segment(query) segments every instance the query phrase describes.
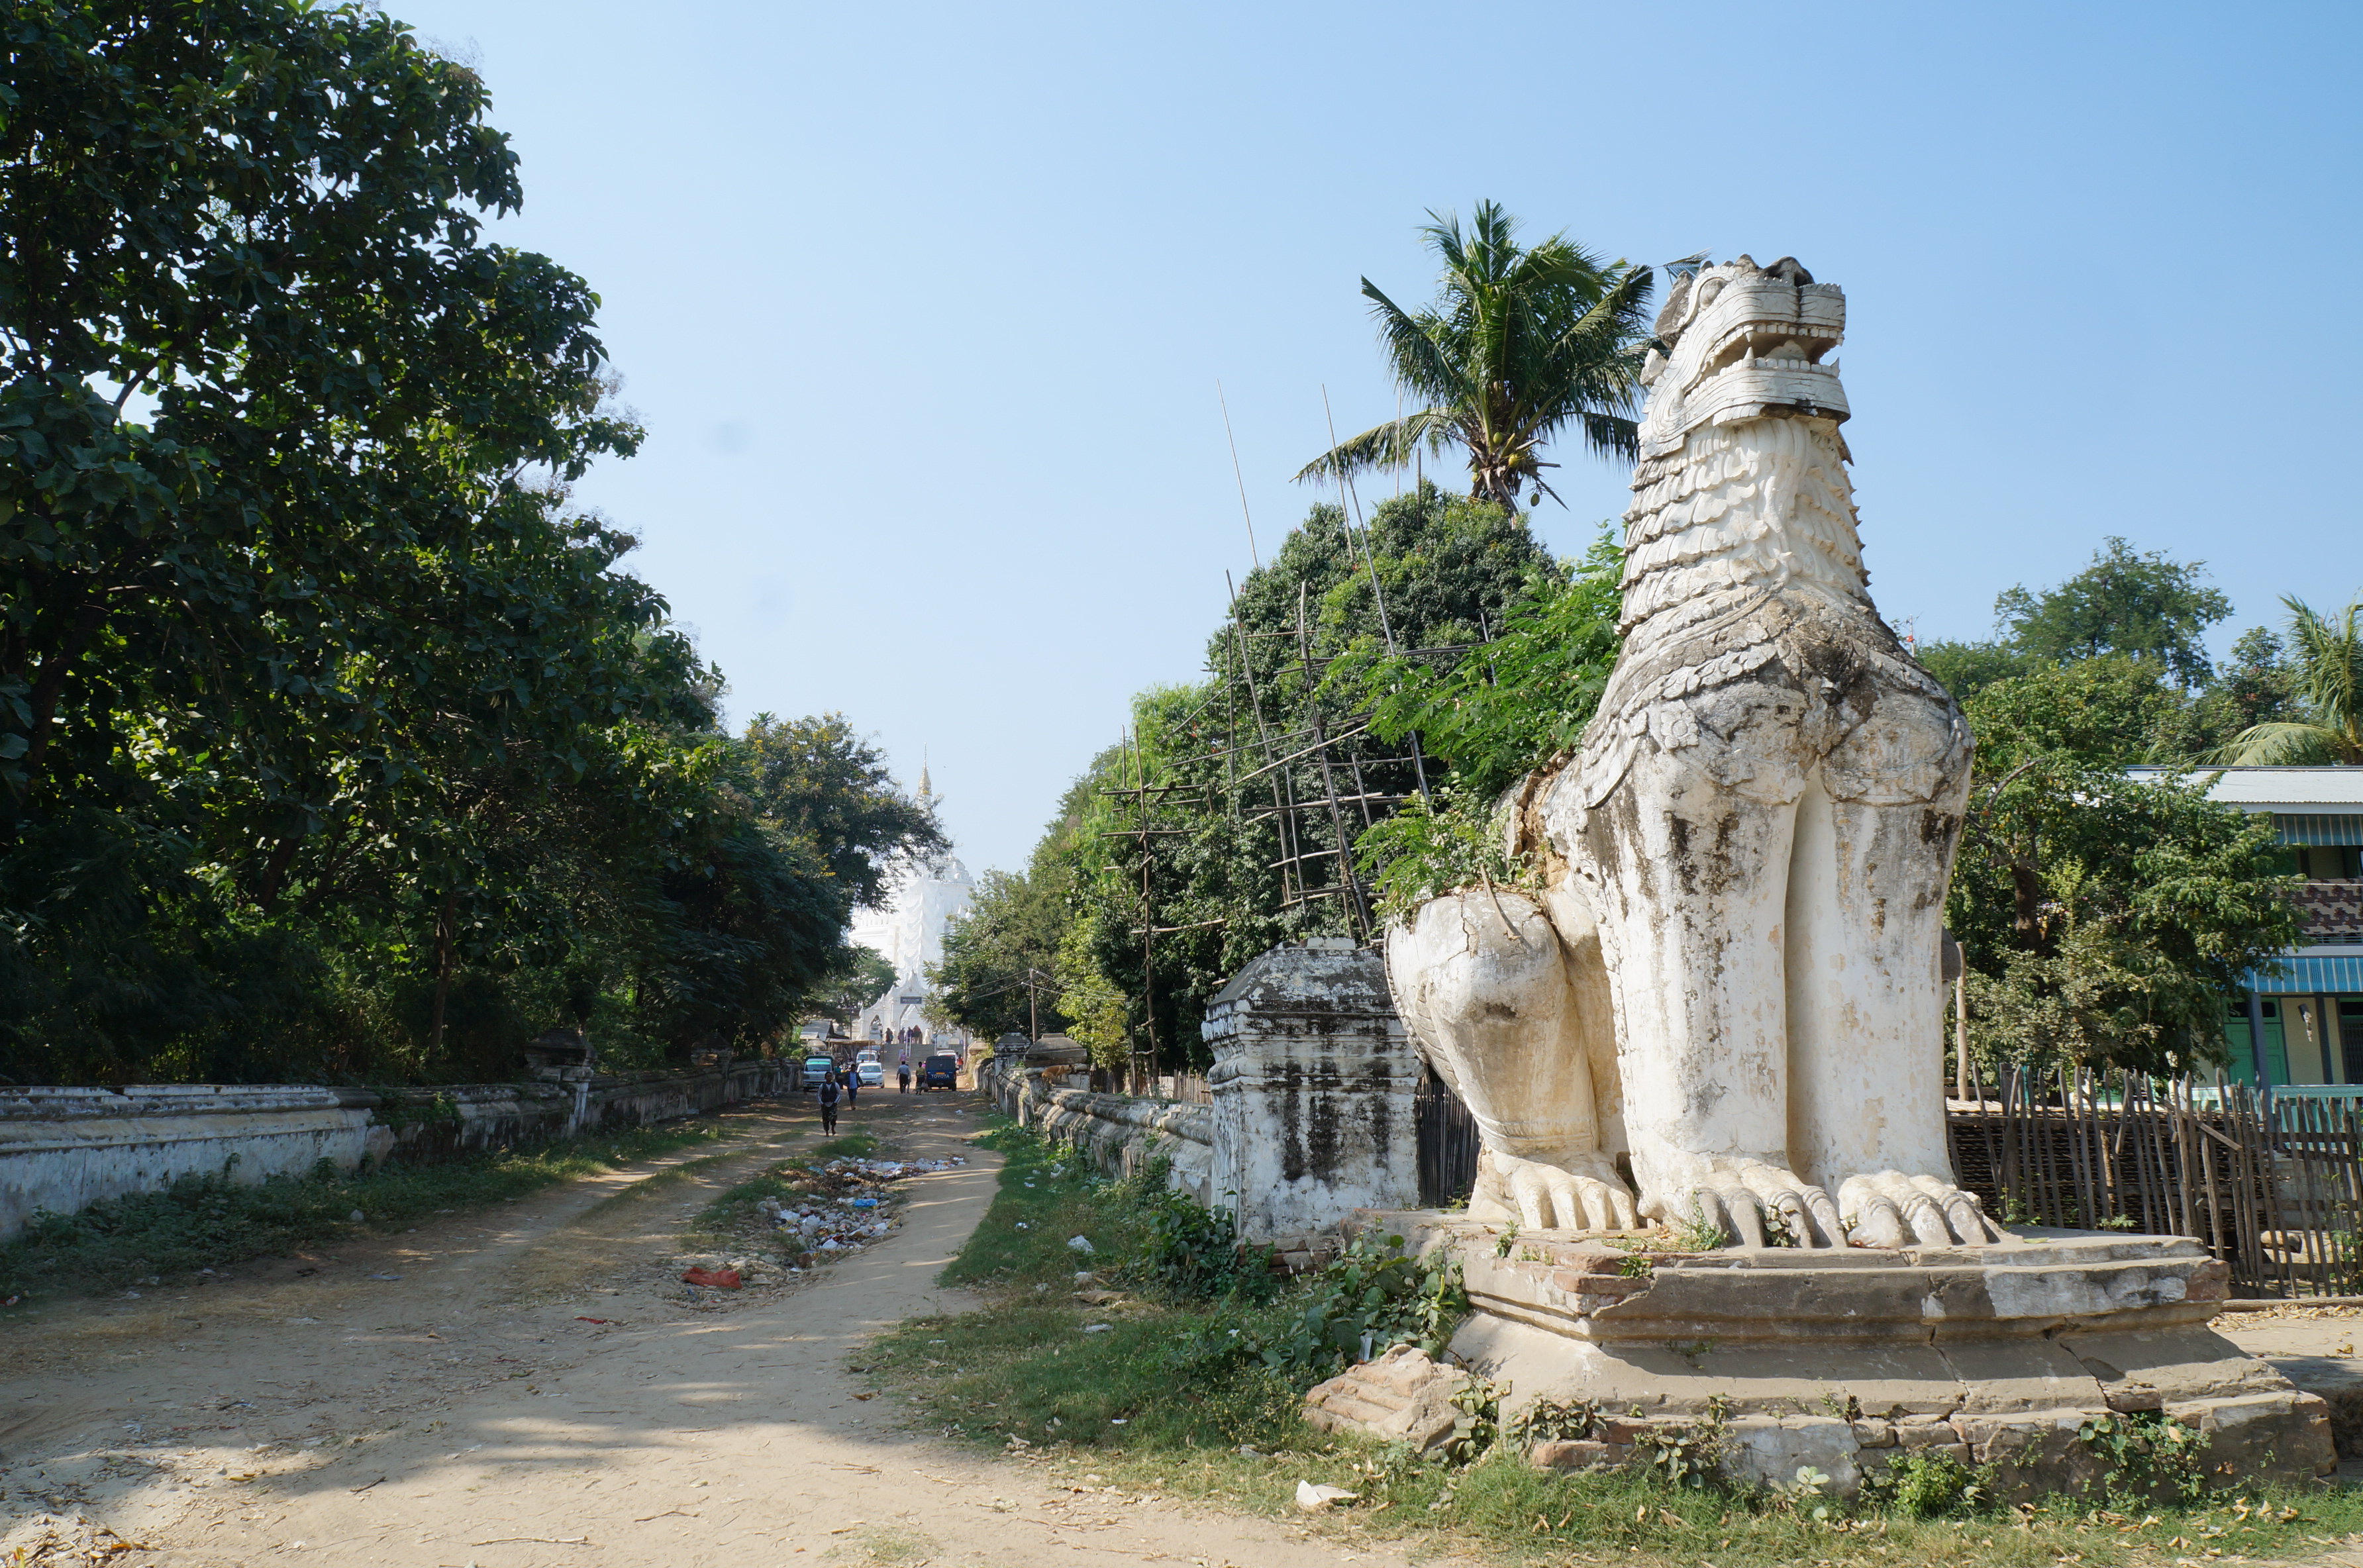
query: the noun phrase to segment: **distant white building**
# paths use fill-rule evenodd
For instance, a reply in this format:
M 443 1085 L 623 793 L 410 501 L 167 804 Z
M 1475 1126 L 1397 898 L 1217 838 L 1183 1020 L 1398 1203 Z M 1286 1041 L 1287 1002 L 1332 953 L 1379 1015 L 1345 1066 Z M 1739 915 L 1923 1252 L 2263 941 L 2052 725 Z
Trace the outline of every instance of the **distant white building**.
M 966 911 L 973 900 L 974 881 L 960 860 L 948 856 L 935 868 L 905 867 L 884 909 L 858 911 L 851 929 L 851 942 L 877 950 L 896 971 L 895 984 L 862 1011 L 853 1030 L 860 1038 L 882 1041 L 895 1038 L 904 1028 L 918 1027 L 928 1041 L 965 1041 L 964 1035 L 942 1031 L 921 1016 L 931 993 L 926 979 L 926 967 L 942 960 L 944 933 L 951 921 Z M 923 804 L 935 801 L 927 771 L 923 767 L 917 794 Z

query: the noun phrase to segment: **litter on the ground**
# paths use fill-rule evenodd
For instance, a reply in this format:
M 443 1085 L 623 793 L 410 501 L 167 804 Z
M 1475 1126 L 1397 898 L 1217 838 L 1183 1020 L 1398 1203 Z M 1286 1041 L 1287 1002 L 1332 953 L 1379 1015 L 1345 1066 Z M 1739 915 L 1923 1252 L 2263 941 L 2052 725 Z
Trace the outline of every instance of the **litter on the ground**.
M 716 1288 L 736 1290 L 742 1286 L 742 1277 L 737 1269 L 709 1269 L 702 1267 L 692 1267 L 682 1275 L 683 1282 L 690 1285 Z
M 1095 1253 L 1095 1247 L 1086 1236 L 1079 1234 L 1071 1238 L 1066 1244 L 1071 1250 L 1080 1253 L 1088 1254 Z
M 1296 1490 L 1296 1502 L 1299 1508 L 1308 1512 L 1325 1511 L 1336 1503 L 1356 1500 L 1359 1495 L 1351 1490 L 1337 1486 L 1299 1481 Z

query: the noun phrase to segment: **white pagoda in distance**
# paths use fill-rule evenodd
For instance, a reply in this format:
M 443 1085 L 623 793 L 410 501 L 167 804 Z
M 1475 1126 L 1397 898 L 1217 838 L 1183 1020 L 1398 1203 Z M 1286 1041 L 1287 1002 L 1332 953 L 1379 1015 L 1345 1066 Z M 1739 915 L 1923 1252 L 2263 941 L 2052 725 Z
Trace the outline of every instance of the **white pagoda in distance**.
M 942 959 L 944 934 L 950 922 L 970 908 L 975 888 L 971 875 L 958 859 L 948 856 L 933 868 L 905 866 L 884 908 L 857 911 L 849 940 L 879 952 L 896 971 L 895 984 L 862 1011 L 853 1028 L 858 1038 L 877 1041 L 894 1041 L 905 1028 L 919 1028 L 922 1040 L 932 1043 L 967 1043 L 964 1033 L 945 1031 L 922 1017 L 929 994 L 925 969 Z M 937 804 L 926 768 L 923 766 L 916 796 L 924 806 Z M 895 1054 L 884 1053 L 891 1064 Z

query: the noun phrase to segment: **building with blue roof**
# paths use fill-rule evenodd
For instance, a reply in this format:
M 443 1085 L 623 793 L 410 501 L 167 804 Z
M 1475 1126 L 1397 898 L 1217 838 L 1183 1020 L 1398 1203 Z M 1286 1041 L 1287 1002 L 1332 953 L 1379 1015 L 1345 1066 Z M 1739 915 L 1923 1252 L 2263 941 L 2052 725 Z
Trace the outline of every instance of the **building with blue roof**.
M 2246 992 L 2233 1001 L 2227 1026 L 2233 1075 L 2242 1081 L 2277 1086 L 2363 1085 L 2363 767 L 2234 767 L 2208 775 L 2211 800 L 2272 818 L 2286 872 L 2307 878 L 2296 898 L 2305 942 L 2285 956 L 2279 975 L 2251 973 Z M 2167 769 L 2130 768 L 2136 778 L 2162 776 Z

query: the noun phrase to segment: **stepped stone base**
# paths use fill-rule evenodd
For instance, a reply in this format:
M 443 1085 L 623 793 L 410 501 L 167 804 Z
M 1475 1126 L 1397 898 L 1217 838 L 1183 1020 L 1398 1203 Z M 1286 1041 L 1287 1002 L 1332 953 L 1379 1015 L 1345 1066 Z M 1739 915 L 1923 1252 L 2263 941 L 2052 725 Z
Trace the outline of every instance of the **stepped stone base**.
M 1466 1372 L 1435 1363 L 1418 1348 L 1398 1345 L 1376 1360 L 1360 1364 L 1314 1388 L 1306 1397 L 1305 1418 L 1310 1424 L 1330 1430 L 1358 1430 L 1385 1441 L 1405 1441 L 1423 1452 L 1449 1438 L 1461 1413 L 1450 1401 L 1473 1381 Z
M 2004 1496 L 2083 1489 L 2105 1468 L 2077 1430 L 2092 1417 L 2160 1411 L 2208 1435 L 2203 1465 L 2214 1485 L 2302 1480 L 2335 1468 L 2327 1406 L 2206 1327 L 2228 1292 L 2226 1269 L 2189 1240 L 2025 1229 L 1992 1245 L 1834 1252 L 1736 1248 L 1698 1254 L 1651 1250 L 1654 1234 L 1515 1233 L 1501 1256 L 1504 1228 L 1440 1212 L 1363 1213 L 1357 1221 L 1380 1234 L 1402 1234 L 1419 1253 L 1449 1253 L 1461 1265 L 1474 1309 L 1451 1344 L 1452 1358 L 1509 1387 L 1503 1418 L 1537 1400 L 1591 1404 L 1605 1419 L 1581 1441 L 1537 1445 L 1537 1462 L 1571 1466 L 1624 1461 L 1650 1427 L 1689 1425 L 1726 1411 L 1724 1466 L 1736 1479 L 1783 1483 L 1809 1463 L 1847 1492 L 1900 1454 L 1936 1447 L 1972 1465 L 1991 1464 Z

